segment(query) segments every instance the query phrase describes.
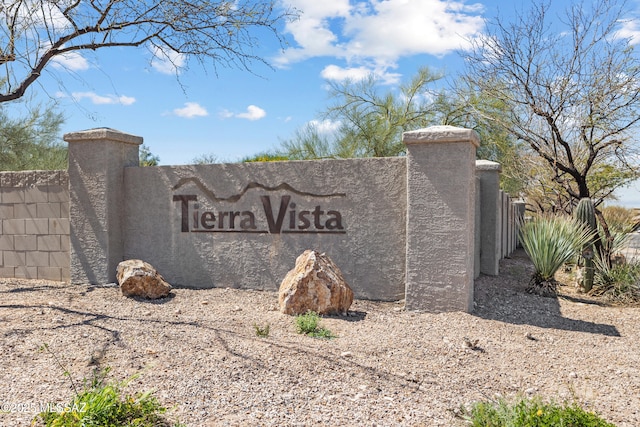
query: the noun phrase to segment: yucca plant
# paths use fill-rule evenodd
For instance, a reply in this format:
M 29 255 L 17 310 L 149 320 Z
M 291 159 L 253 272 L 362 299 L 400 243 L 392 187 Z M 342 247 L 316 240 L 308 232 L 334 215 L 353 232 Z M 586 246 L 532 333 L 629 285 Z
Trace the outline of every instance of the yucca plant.
M 621 253 L 628 244 L 630 236 L 628 233 L 620 231 L 612 230 L 610 226 L 610 237 L 607 239 L 601 239 L 602 249 L 601 251 L 595 253 L 594 262 L 596 258 L 600 258 L 599 263 L 605 262 L 609 268 L 613 263 L 620 262 Z M 602 226 L 598 224 L 598 232 L 600 236 L 604 236 L 605 232 Z M 615 261 L 617 257 L 618 261 Z
M 520 232 L 520 238 L 524 249 L 534 265 L 535 271 L 529 283 L 527 292 L 533 293 L 544 296 L 557 296 L 557 282 L 554 277 L 559 268 L 579 253 L 584 245 L 593 239 L 594 233 L 588 226 L 573 218 L 560 216 L 541 216 L 521 225 Z

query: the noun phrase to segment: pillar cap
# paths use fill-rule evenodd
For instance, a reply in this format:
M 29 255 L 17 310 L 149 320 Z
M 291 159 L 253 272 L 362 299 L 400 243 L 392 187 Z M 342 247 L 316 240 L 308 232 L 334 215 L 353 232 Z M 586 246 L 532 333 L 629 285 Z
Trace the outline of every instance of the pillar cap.
M 103 127 L 101 128 L 97 128 L 74 132 L 64 134 L 63 139 L 67 142 L 90 142 L 100 140 L 106 140 L 114 142 L 118 142 L 135 145 L 139 145 L 143 143 L 143 139 L 142 137 L 129 134 L 110 128 Z
M 500 172 L 502 171 L 502 167 L 500 163 L 495 162 L 487 160 L 476 160 L 476 170 L 479 171 L 495 171 Z
M 402 136 L 403 143 L 407 145 L 412 144 L 434 143 L 441 142 L 470 142 L 477 148 L 480 144 L 479 138 L 475 130 L 446 125 L 439 126 L 433 126 L 412 131 L 404 132 Z

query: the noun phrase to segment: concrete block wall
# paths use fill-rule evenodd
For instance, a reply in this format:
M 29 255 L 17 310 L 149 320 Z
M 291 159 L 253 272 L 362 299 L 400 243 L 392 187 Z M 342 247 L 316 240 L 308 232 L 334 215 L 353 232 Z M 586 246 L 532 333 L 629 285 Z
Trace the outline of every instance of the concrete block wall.
M 64 171 L 23 171 L 21 172 L 0 172 L 0 277 L 50 280 L 59 281 L 70 281 L 70 256 L 69 186 L 68 173 Z
M 174 285 L 192 287 L 230 286 L 274 290 L 302 250 L 316 247 L 334 257 L 359 298 L 393 300 L 405 297 L 408 309 L 434 311 L 471 310 L 473 298 L 473 278 L 481 274 L 498 275 L 498 260 L 511 254 L 517 245 L 517 218 L 524 214 L 524 204 L 515 202 L 499 190 L 500 164 L 474 160 L 478 136 L 471 130 L 448 127 L 435 127 L 404 133 L 408 156 L 400 158 L 143 168 L 136 167 L 141 138 L 104 128 L 65 135 L 70 145 L 69 171 L 0 172 L 0 277 L 54 280 L 75 283 L 105 283 L 115 281 L 115 265 L 125 258 L 141 258 L 154 264 Z

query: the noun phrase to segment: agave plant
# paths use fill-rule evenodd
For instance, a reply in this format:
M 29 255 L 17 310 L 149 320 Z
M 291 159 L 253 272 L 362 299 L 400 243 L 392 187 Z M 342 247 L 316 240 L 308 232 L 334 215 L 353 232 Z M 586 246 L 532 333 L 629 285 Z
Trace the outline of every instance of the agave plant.
M 523 224 L 520 229 L 520 238 L 524 249 L 534 265 L 535 272 L 530 281 L 527 291 L 533 293 L 544 296 L 557 296 L 557 282 L 554 278 L 555 273 L 565 263 L 581 252 L 583 246 L 594 239 L 594 233 L 588 226 L 573 218 L 560 216 L 541 216 Z

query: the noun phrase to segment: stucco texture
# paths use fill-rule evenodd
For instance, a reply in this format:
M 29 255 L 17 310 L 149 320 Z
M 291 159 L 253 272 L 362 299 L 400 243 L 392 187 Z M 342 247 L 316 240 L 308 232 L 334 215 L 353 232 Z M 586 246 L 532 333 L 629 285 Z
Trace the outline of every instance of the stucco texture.
M 296 257 L 309 248 L 325 253 L 337 264 L 358 299 L 397 300 L 404 297 L 406 254 L 406 158 L 366 159 L 280 162 L 125 168 L 124 258 L 139 258 L 152 264 L 172 285 L 197 288 L 226 287 L 276 290 L 287 272 L 294 267 Z

